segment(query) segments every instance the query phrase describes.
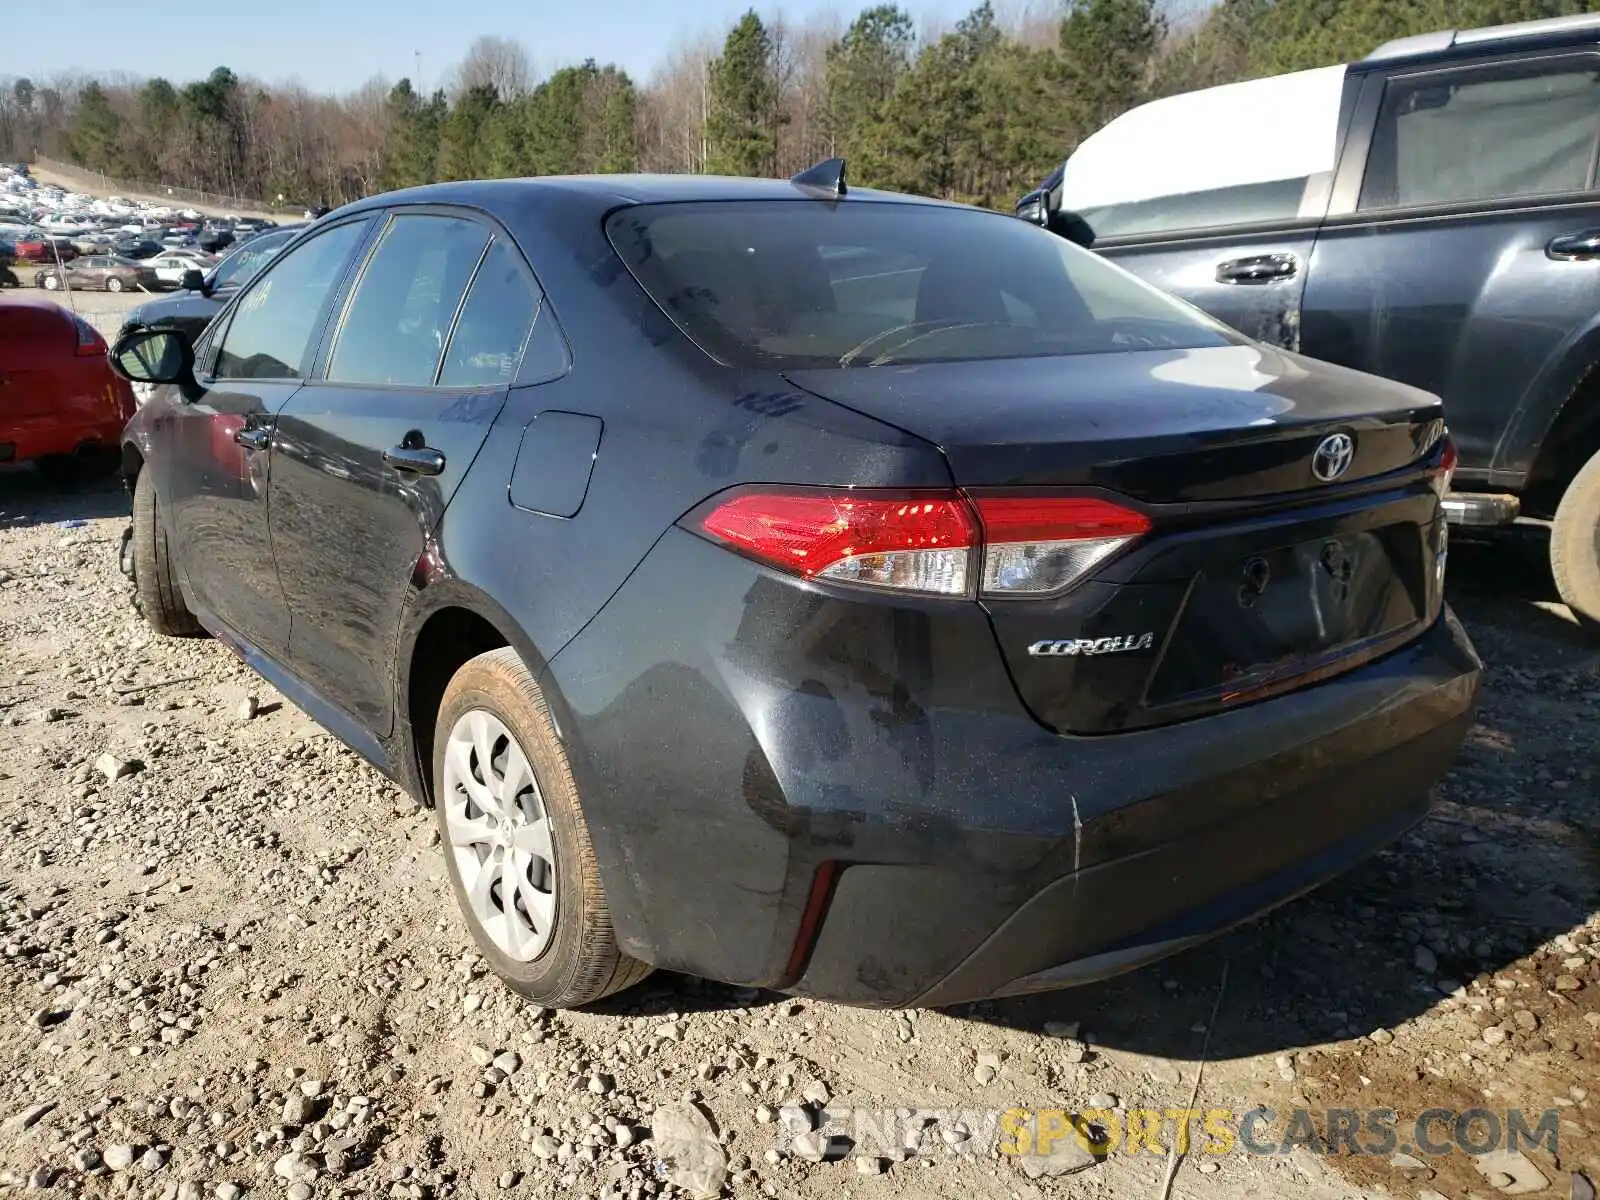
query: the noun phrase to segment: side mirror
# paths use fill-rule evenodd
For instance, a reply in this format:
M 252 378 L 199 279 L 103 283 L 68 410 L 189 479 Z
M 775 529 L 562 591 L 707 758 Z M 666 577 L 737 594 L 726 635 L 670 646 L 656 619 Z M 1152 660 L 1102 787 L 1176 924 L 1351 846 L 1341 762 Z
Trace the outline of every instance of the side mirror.
M 168 329 L 142 329 L 127 333 L 118 339 L 109 352 L 109 362 L 115 372 L 131 382 L 147 384 L 178 384 L 188 395 L 198 390 L 194 375 L 194 352 L 188 338 L 179 331 Z
M 1040 188 L 1022 197 L 1015 206 L 1015 215 L 1020 219 L 1042 226 L 1048 225 L 1048 190 Z
M 204 293 L 205 288 L 204 275 L 200 270 L 192 268 L 184 271 L 180 278 L 180 287 L 184 290 Z
M 1079 213 L 1063 210 L 1057 210 L 1050 213 L 1045 227 L 1054 234 L 1085 248 L 1092 248 L 1095 238 L 1094 231 Z

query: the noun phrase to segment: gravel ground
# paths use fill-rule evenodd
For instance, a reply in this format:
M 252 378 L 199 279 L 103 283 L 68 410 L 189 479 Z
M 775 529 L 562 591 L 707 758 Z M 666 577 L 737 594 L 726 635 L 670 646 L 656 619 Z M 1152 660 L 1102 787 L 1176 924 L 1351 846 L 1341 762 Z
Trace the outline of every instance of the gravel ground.
M 522 1004 L 485 972 L 452 908 L 431 818 L 210 641 L 151 639 L 113 562 L 127 499 L 110 484 L 51 492 L 24 470 L 0 478 L 0 1196 L 40 1188 L 95 1197 L 321 1196 L 610 1198 L 676 1195 L 695 1161 L 731 1197 L 1160 1197 L 1168 1163 L 1160 1153 L 1084 1155 L 1070 1137 L 1049 1157 L 1000 1155 L 986 1143 L 983 1113 L 1015 1106 L 1105 1108 L 1114 1127 L 1142 1108 L 1231 1109 L 1225 1128 L 1259 1104 L 1285 1118 L 1307 1106 L 1324 1134 L 1329 1108 L 1397 1109 L 1404 1153 L 1203 1154 L 1196 1145 L 1179 1163 L 1171 1194 L 1212 1199 L 1364 1196 L 1581 1195 L 1569 1173 L 1600 1179 L 1600 800 L 1594 731 L 1600 711 L 1600 646 L 1584 641 L 1550 593 L 1536 548 L 1459 546 L 1453 563 L 1455 600 L 1489 664 L 1481 719 L 1437 795 L 1436 816 L 1371 863 L 1257 924 L 1162 965 L 1093 988 L 947 1011 L 867 1012 L 663 975 L 589 1012 L 552 1014 Z M 1407 1120 L 1429 1107 L 1552 1110 L 1560 1141 L 1507 1161 L 1424 1155 L 1403 1136 Z M 904 1110 L 923 1150 L 913 1156 L 864 1140 L 837 1162 L 846 1142 L 807 1136 L 819 1104 Z

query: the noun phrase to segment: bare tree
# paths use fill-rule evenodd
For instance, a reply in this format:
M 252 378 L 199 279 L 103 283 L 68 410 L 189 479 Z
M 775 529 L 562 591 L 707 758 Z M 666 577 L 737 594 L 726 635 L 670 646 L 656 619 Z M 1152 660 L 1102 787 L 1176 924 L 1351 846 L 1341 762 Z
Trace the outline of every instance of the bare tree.
M 506 37 L 483 35 L 474 40 L 454 72 L 454 89 L 458 94 L 479 86 L 492 86 L 500 98 L 506 101 L 517 99 L 529 90 L 532 78 L 532 69 L 527 50 L 519 43 Z

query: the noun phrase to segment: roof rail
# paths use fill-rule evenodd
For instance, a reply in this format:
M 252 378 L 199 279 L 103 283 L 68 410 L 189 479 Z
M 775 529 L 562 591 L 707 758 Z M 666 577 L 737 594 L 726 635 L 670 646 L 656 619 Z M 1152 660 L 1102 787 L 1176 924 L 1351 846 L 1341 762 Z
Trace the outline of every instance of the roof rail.
M 1565 34 L 1600 33 L 1600 13 L 1586 13 L 1466 30 L 1447 30 L 1405 37 L 1383 43 L 1362 61 L 1385 60 L 1438 53 L 1457 47 L 1481 45 Z

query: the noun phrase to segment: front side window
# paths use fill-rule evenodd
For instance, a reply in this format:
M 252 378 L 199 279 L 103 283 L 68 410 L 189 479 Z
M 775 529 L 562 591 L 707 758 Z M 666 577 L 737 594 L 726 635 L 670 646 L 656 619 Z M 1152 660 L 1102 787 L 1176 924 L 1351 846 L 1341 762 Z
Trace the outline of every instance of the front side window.
M 650 296 L 703 349 L 728 365 L 779 369 L 1055 356 L 1160 347 L 1187 348 L 1230 344 L 1226 329 L 1105 260 L 1034 226 L 1007 216 L 933 205 L 852 201 L 831 205 L 803 200 L 646 205 L 619 211 L 607 224 L 613 246 Z
M 332 382 L 431 386 L 461 299 L 483 254 L 489 236 L 481 225 L 459 218 L 434 215 L 399 215 L 390 222 L 368 260 L 350 299 L 326 374 Z
M 1386 85 L 1358 204 L 1361 210 L 1492 200 L 1580 191 L 1591 186 L 1596 149 L 1600 141 L 1600 62 L 1585 58 L 1541 63 L 1509 63 L 1462 72 L 1396 79 Z
M 318 327 L 325 303 L 366 230 L 367 222 L 360 220 L 333 227 L 297 247 L 274 265 L 236 304 L 217 357 L 216 377 L 226 379 L 303 379 L 312 337 Z

